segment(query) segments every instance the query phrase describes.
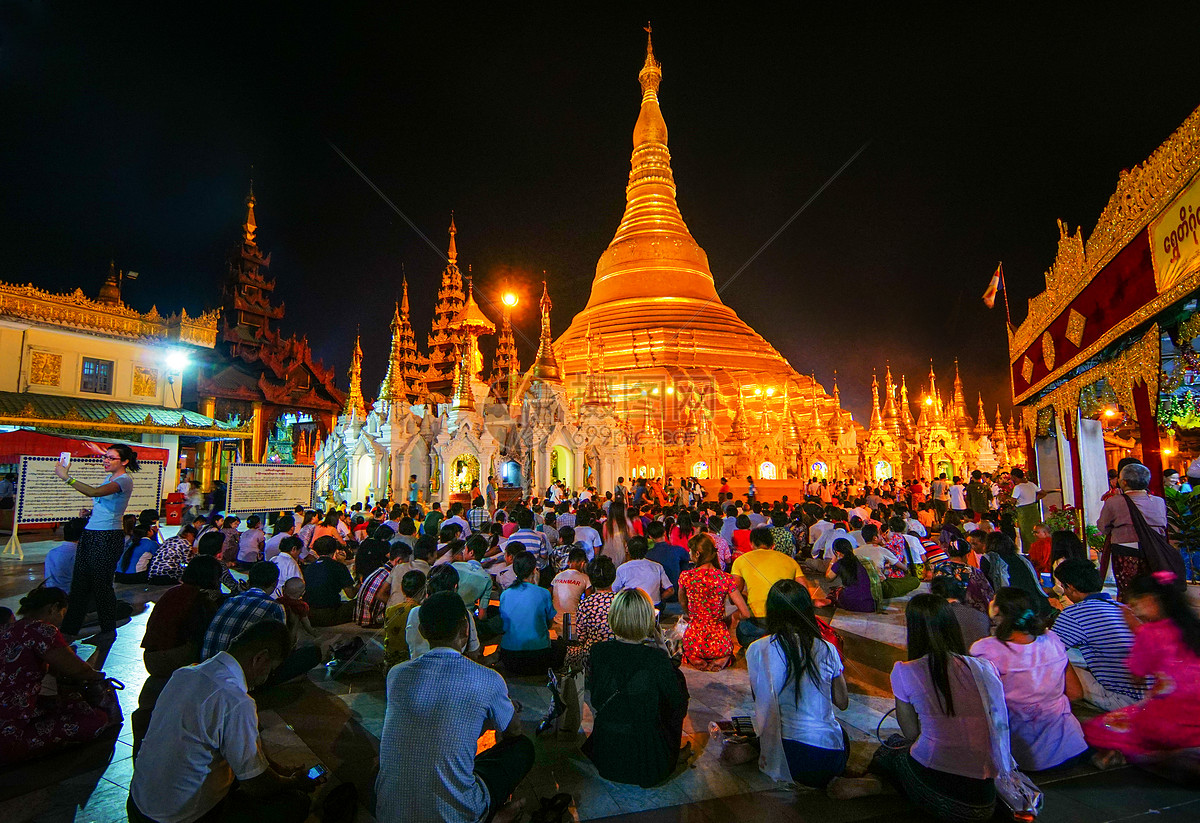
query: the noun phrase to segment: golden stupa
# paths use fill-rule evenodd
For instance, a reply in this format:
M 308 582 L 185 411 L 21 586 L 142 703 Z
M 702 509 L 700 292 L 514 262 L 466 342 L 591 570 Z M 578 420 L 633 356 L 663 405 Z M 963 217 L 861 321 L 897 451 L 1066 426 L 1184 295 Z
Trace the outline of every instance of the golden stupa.
M 640 111 L 633 133 L 633 148 L 624 215 L 609 246 L 599 258 L 589 301 L 554 345 L 568 386 L 580 395 L 597 369 L 603 369 L 613 403 L 634 420 L 644 411 L 671 425 L 669 410 L 646 401 L 646 397 L 685 392 L 706 396 L 714 429 L 723 440 L 730 432 L 741 397 L 757 421 L 765 408 L 777 420 L 785 413 L 809 420 L 817 403 L 822 417 L 833 415 L 835 403 L 811 379 L 796 372 L 786 359 L 729 308 L 718 296 L 706 254 L 689 232 L 678 207 L 668 147 L 668 131 L 659 106 L 658 91 L 662 75 L 648 35 L 645 62 L 638 76 L 642 92 Z M 593 354 L 597 348 L 605 353 L 599 362 Z M 787 395 L 791 404 L 780 402 Z

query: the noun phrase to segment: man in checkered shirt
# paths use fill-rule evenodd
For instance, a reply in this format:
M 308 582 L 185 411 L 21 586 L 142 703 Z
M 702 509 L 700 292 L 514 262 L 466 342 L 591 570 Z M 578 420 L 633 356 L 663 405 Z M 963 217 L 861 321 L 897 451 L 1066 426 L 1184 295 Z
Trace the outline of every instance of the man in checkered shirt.
M 263 561 L 252 565 L 249 574 L 250 589 L 229 598 L 222 604 L 213 618 L 205 634 L 201 656 L 204 661 L 228 648 L 235 637 L 248 627 L 263 620 L 270 619 L 286 623 L 284 607 L 269 598 L 278 583 L 279 569 L 275 564 Z
M 441 591 L 427 597 L 418 610 L 419 630 L 431 649 L 417 658 L 391 668 L 387 678 L 387 703 L 380 745 L 380 760 L 376 788 L 376 820 L 410 823 L 439 823 L 449 821 L 506 823 L 521 817 L 521 809 L 507 802 L 514 789 L 528 774 L 534 762 L 534 745 L 522 732 L 520 721 L 502 675 L 470 660 L 461 654 L 468 637 L 468 611 L 456 591 Z M 477 755 L 478 738 L 484 729 L 495 729 L 497 744 Z
M 356 598 L 355 611 L 355 621 L 359 626 L 370 627 L 380 627 L 383 623 L 383 617 L 390 595 L 389 577 L 399 555 L 394 545 L 390 550 L 390 556 L 388 560 L 365 578 Z
M 491 520 L 490 514 L 484 503 L 484 498 L 478 495 L 473 501 L 473 507 L 467 513 L 467 520 L 473 532 L 477 532 L 482 529 L 483 525 Z

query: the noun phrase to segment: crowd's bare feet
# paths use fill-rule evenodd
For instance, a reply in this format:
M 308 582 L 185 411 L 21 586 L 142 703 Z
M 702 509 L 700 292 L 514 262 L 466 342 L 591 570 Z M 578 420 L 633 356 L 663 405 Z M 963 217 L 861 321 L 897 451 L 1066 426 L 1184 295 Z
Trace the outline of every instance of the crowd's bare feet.
M 1114 750 L 1102 750 L 1093 754 L 1091 759 L 1094 766 L 1101 771 L 1110 769 L 1125 765 L 1126 761 L 1124 756 L 1121 752 Z
M 877 795 L 883 793 L 884 785 L 880 779 L 871 775 L 856 778 L 836 777 L 831 781 L 826 790 L 829 797 L 836 799 L 843 800 L 866 796 Z

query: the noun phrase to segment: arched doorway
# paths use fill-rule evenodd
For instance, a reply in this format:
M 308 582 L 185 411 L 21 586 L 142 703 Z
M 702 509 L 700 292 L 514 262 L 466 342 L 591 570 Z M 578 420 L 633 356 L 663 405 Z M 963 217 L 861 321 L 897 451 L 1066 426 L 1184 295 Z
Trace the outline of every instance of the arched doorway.
M 828 479 L 829 473 L 828 466 L 825 462 L 818 460 L 812 463 L 810 467 L 810 472 L 811 476 L 815 477 L 819 480 L 824 480 Z
M 769 461 L 765 461 L 759 465 L 759 479 L 768 480 L 773 480 L 777 479 L 777 469 L 774 463 Z
M 563 482 L 570 488 L 573 484 L 573 453 L 563 446 L 554 446 L 551 453 L 550 475 L 553 482 Z
M 879 459 L 874 465 L 874 478 L 876 482 L 884 481 L 893 477 L 893 468 L 891 463 L 883 459 Z
M 521 487 L 521 476 L 520 465 L 515 461 L 506 461 L 501 465 L 500 472 L 500 477 L 501 481 L 504 486 Z
M 710 477 L 708 464 L 704 461 L 698 461 L 693 464 L 691 474 L 697 479 L 709 479 Z
M 451 495 L 458 494 L 469 494 L 473 487 L 479 483 L 480 475 L 480 467 L 478 459 L 474 455 L 464 454 L 454 459 L 451 468 L 449 483 L 449 490 Z

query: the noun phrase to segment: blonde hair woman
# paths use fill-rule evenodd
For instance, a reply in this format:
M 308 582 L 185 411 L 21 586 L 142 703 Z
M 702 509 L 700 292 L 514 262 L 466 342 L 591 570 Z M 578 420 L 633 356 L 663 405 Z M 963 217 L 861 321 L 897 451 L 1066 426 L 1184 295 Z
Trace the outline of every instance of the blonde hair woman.
M 640 588 L 621 590 L 614 596 L 609 615 L 609 625 L 617 639 L 595 644 L 591 650 L 590 688 L 594 719 L 593 731 L 583 746 L 584 753 L 592 760 L 601 776 L 612 781 L 650 787 L 662 781 L 673 772 L 677 764 L 689 696 L 685 680 L 663 647 L 657 624 L 654 607 L 648 594 Z

